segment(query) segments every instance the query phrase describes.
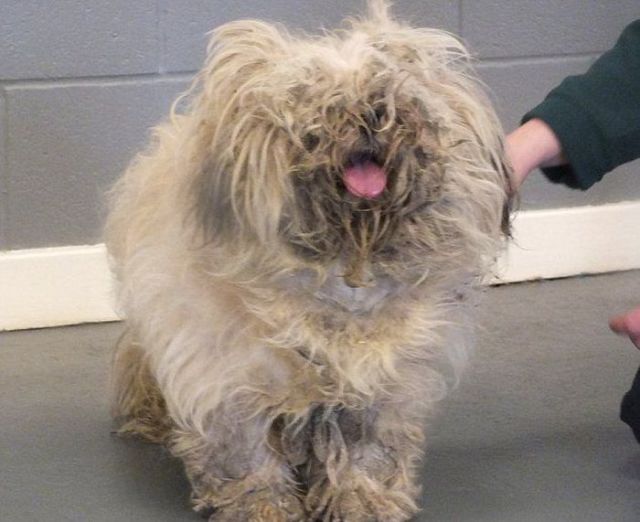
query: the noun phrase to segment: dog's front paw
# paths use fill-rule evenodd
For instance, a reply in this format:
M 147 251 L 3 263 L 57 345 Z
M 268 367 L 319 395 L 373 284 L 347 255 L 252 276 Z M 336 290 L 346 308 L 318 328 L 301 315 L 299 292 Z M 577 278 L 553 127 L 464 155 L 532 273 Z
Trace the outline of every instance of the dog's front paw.
M 311 519 L 318 522 L 406 522 L 417 510 L 416 505 L 410 497 L 399 491 L 392 490 L 373 480 L 363 477 L 349 481 L 345 481 L 341 487 L 334 487 L 326 481 L 322 484 L 317 484 L 310 491 L 306 499 L 306 506 L 312 514 Z
M 269 489 L 256 490 L 238 498 L 234 503 L 216 509 L 209 519 L 209 522 L 303 522 L 307 519 L 301 501 L 292 494 L 275 492 Z

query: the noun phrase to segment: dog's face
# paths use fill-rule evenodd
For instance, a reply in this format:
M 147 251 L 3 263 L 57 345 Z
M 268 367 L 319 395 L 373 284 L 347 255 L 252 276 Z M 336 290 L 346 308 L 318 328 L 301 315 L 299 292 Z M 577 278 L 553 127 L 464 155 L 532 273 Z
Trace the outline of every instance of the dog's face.
M 196 196 L 196 215 L 208 234 L 245 252 L 266 249 L 290 265 L 325 270 L 338 266 L 348 286 L 368 286 L 381 276 L 410 284 L 442 272 L 473 271 L 494 251 L 501 232 L 508 192 L 499 123 L 469 72 L 466 52 L 456 39 L 439 31 L 414 29 L 394 23 L 382 13 L 372 19 L 353 23 L 353 29 L 315 38 L 296 38 L 263 22 L 243 21 L 224 25 L 214 33 L 208 63 L 200 75 L 193 113 L 199 116 L 195 137 L 193 192 Z

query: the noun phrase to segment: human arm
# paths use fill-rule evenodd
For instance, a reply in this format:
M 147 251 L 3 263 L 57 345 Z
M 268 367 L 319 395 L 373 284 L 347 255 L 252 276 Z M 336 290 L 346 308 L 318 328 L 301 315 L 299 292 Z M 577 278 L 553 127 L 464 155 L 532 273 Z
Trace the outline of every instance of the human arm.
M 584 75 L 568 77 L 547 96 L 545 100 L 524 117 L 525 124 L 507 137 L 507 151 L 514 168 L 514 183 L 517 187 L 534 167 L 542 167 L 543 172 L 551 181 L 562 183 L 574 188 L 586 189 L 601 179 L 604 174 L 621 164 L 640 157 L 640 19 L 629 25 L 624 31 L 613 49 L 602 55 Z M 559 156 L 554 155 L 559 149 L 560 144 L 563 153 Z M 540 119 L 548 128 L 541 125 L 535 121 Z
M 542 120 L 535 118 L 530 120 L 508 135 L 505 143 L 507 155 L 512 164 L 511 184 L 514 191 L 518 189 L 530 172 L 539 167 L 549 167 L 564 164 L 566 160 L 562 151 L 562 147 L 557 137 L 551 128 Z

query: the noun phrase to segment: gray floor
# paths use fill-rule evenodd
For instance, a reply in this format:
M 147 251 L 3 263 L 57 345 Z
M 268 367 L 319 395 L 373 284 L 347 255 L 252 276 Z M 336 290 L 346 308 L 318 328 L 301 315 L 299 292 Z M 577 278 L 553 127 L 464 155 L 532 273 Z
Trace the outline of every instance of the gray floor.
M 416 520 L 471 522 L 619 522 L 640 520 L 640 448 L 617 418 L 619 400 L 640 362 L 640 356 L 628 342 L 609 333 L 606 323 L 607 316 L 640 303 L 640 272 L 490 288 L 481 313 L 483 325 L 474 362 L 460 388 L 443 405 L 440 419 L 432 433 L 430 449 L 424 469 L 424 511 Z M 110 350 L 121 328 L 117 323 L 0 334 L 0 521 L 155 521 L 200 520 L 188 510 L 188 487 L 179 464 L 154 447 L 113 437 L 107 410 L 106 373 Z

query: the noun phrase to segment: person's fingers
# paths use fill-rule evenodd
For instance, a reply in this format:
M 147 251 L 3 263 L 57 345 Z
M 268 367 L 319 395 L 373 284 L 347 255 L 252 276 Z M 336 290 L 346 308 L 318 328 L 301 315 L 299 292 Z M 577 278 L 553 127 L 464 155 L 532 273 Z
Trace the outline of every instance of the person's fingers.
M 628 336 L 635 346 L 640 349 L 640 307 L 625 314 L 613 317 L 609 321 L 610 328 L 615 332 L 619 334 Z
M 633 310 L 626 314 L 626 325 L 628 330 L 631 335 L 636 336 L 640 336 L 640 307 Z
M 618 333 L 630 334 L 640 336 L 640 307 L 627 313 L 612 317 L 609 321 L 610 328 Z
M 627 334 L 626 325 L 626 315 L 619 315 L 609 319 L 609 325 L 611 330 L 619 334 Z

